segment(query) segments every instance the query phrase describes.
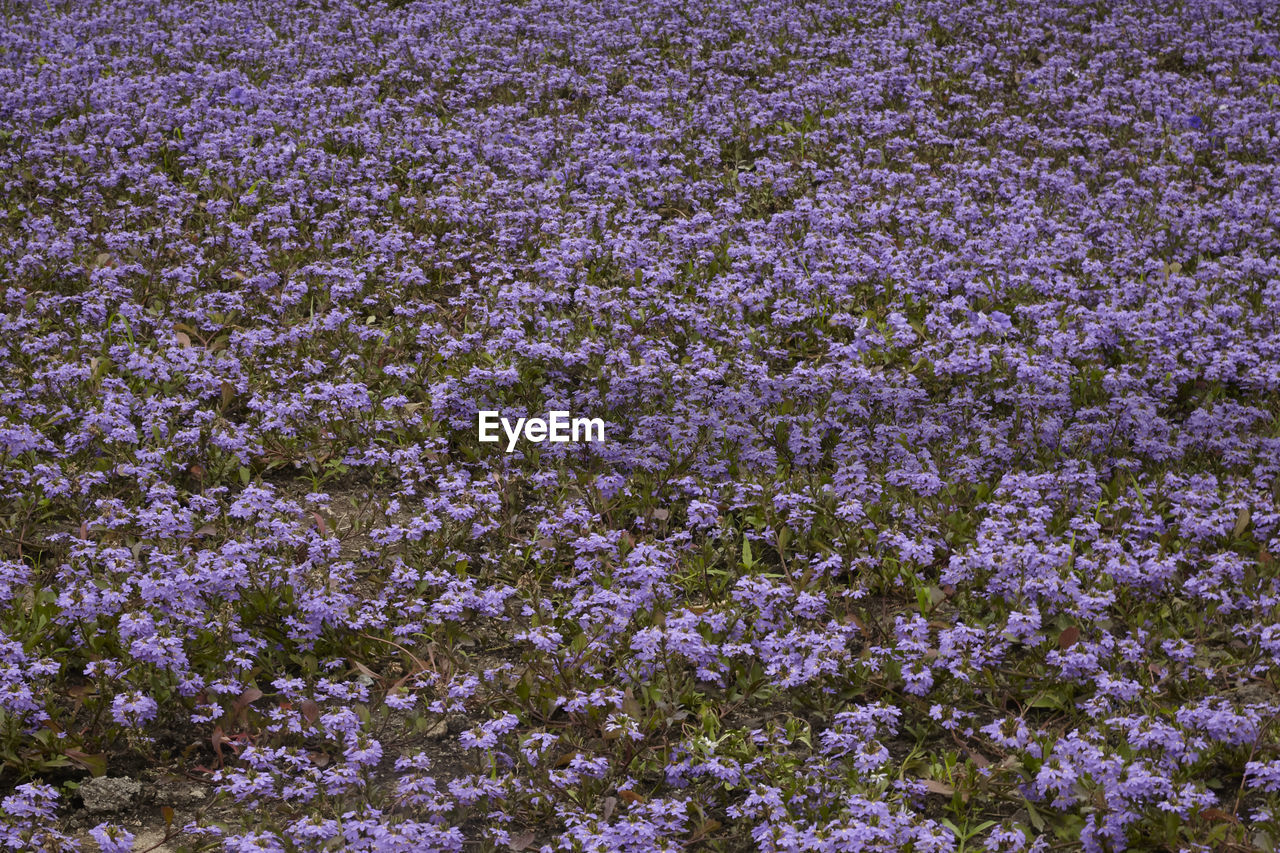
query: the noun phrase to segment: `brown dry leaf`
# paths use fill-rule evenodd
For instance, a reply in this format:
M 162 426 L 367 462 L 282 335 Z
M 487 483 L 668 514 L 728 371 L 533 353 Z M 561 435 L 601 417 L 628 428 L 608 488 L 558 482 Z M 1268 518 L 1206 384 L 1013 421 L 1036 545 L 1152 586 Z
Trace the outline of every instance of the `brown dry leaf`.
M 1239 511 L 1233 533 L 1235 538 L 1240 538 L 1246 531 L 1249 527 L 1251 522 L 1251 513 L 1250 508 L 1246 506 Z
M 210 736 L 210 740 L 218 759 L 219 765 L 221 765 L 223 758 L 222 744 L 232 742 L 225 735 L 221 726 L 215 726 Z
M 1075 645 L 1078 641 L 1081 633 L 1078 626 L 1070 626 L 1062 631 L 1059 637 L 1058 642 L 1059 648 L 1064 651 Z
M 108 757 L 104 754 L 91 754 L 75 749 L 66 749 L 63 753 L 70 761 L 87 770 L 95 777 L 100 777 L 106 774 L 108 767 Z
M 646 798 L 628 789 L 629 790 L 621 790 L 617 793 L 619 797 L 631 803 L 642 804 L 646 802 Z
M 509 849 L 513 851 L 522 851 L 529 848 L 534 844 L 536 836 L 532 830 L 527 830 L 522 832 L 509 836 L 508 845 Z
M 642 708 L 639 702 L 635 698 L 632 690 L 629 686 L 624 692 L 624 696 L 622 706 L 622 711 L 633 719 L 640 720 L 642 716 Z
M 246 707 L 253 702 L 263 697 L 264 693 L 259 689 L 255 687 L 248 687 L 237 699 L 234 707 L 241 708 Z
M 948 797 L 953 796 L 955 792 L 954 787 L 940 781 L 931 779 L 923 780 L 926 789 L 929 793 Z

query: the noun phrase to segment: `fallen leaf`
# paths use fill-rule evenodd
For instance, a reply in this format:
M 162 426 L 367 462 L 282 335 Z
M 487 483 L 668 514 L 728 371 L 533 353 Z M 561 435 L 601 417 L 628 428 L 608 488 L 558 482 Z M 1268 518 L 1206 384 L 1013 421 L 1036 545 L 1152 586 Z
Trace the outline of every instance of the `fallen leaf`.
M 1250 526 L 1251 520 L 1251 512 L 1249 507 L 1244 507 L 1239 512 L 1233 533 L 1234 537 L 1238 538 L 1242 536 Z
M 508 837 L 508 848 L 513 851 L 522 851 L 533 845 L 536 837 L 533 831 L 527 830 Z
M 264 693 L 259 689 L 255 687 L 249 687 L 238 697 L 234 705 L 236 712 L 240 712 L 249 706 L 253 702 L 263 697 Z
M 621 710 L 630 717 L 637 720 L 641 719 L 642 715 L 642 708 L 639 702 L 635 698 L 632 690 L 629 686 L 624 692 L 624 696 Z
M 108 767 L 108 761 L 105 754 L 90 754 L 74 749 L 66 749 L 63 754 L 72 762 L 87 770 L 95 777 L 100 777 L 106 774 Z
M 218 759 L 218 765 L 222 767 L 223 761 L 222 743 L 230 743 L 230 739 L 226 737 L 220 726 L 215 726 L 210 736 L 210 740 Z
M 949 797 L 955 794 L 955 788 L 938 780 L 929 779 L 923 781 L 925 788 L 929 793 Z
M 68 696 L 75 700 L 78 706 L 87 699 L 98 695 L 98 691 L 96 687 L 92 685 L 73 685 L 66 688 L 66 692 Z

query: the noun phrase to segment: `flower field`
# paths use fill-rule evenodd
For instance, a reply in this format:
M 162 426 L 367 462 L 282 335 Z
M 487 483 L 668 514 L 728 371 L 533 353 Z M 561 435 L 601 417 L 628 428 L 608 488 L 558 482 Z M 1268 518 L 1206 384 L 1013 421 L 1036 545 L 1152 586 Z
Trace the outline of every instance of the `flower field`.
M 1147 851 L 1271 851 L 1280 840 L 1280 6 L 1270 0 L 417 0 L 374 4 L 349 0 L 13 0 L 0 11 L 0 847 L 17 851 Z M 601 422 L 603 441 L 478 440 L 478 412 L 532 420 L 558 411 Z

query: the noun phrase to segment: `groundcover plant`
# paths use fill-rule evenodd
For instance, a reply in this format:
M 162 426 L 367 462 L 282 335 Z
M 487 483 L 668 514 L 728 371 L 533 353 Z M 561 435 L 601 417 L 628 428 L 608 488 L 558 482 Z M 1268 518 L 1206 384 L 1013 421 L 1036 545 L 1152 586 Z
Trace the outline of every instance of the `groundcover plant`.
M 11 0 L 0 11 L 0 840 L 9 850 L 1083 851 L 1274 849 L 1280 832 L 1280 9 L 1272 0 L 975 0 L 421 0 L 414 2 Z M 600 419 L 603 441 L 479 441 L 477 413 Z

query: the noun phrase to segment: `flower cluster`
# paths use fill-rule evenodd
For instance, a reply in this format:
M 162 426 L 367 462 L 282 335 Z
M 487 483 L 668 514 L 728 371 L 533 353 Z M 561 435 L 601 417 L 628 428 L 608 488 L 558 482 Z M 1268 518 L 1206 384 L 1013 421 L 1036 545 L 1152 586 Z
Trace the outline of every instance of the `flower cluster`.
M 21 3 L 0 22 L 0 771 L 0 842 L 13 850 L 73 848 L 53 783 L 160 762 L 208 779 L 222 808 L 175 824 L 228 850 L 686 849 L 843 850 L 1243 849 L 1280 843 L 1280 110 L 1280 6 L 1264 0 L 1145 2 L 870 0 L 310 0 L 289 5 L 219 0 Z M 515 420 L 561 410 L 607 423 L 607 442 L 482 444 L 475 433 L 481 410 Z M 132 835 L 107 824 L 90 833 L 101 850 L 128 850 Z

